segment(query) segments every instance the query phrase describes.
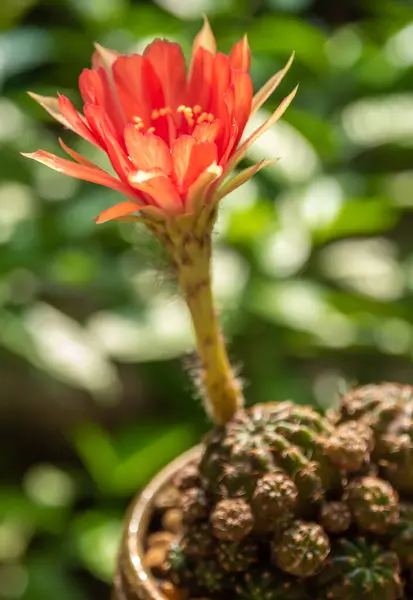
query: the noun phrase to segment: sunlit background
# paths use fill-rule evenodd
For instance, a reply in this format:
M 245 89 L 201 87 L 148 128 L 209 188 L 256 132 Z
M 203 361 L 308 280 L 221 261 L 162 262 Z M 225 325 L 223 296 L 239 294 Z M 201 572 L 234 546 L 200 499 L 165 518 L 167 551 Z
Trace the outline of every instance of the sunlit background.
M 224 52 L 247 30 L 253 53 L 252 75 L 256 89 L 284 64 L 292 50 L 297 51 L 294 66 L 275 96 L 254 120 L 253 127 L 299 82 L 301 90 L 285 118 L 251 149 L 247 161 L 279 156 L 279 162 L 229 197 L 223 205 L 215 238 L 215 285 L 233 360 L 243 377 L 248 402 L 289 398 L 325 409 L 349 383 L 383 379 L 413 381 L 413 3 L 408 0 L 156 0 L 3 0 L 0 9 L 0 280 L 0 598 L 6 600 L 82 600 L 108 597 L 123 512 L 133 494 L 164 464 L 196 441 L 208 425 L 188 376 L 193 366 L 191 333 L 185 308 L 176 292 L 168 267 L 151 237 L 129 224 L 96 226 L 92 218 L 116 200 L 116 193 L 67 178 L 20 157 L 19 152 L 41 148 L 59 153 L 57 138 L 61 130 L 26 94 L 26 89 L 49 96 L 59 90 L 78 102 L 77 75 L 89 64 L 93 40 L 121 51 L 139 51 L 156 36 L 166 36 L 181 43 L 187 52 L 206 12 Z M 64 140 L 93 158 L 94 150 L 64 131 Z

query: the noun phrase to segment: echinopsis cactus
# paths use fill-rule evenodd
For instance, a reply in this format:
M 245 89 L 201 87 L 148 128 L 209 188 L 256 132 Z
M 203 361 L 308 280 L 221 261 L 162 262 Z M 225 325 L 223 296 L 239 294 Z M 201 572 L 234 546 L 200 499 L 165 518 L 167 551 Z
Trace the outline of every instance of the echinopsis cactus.
M 124 220 L 143 223 L 166 249 L 192 320 L 200 363 L 198 379 L 207 412 L 217 426 L 207 438 L 202 459 L 178 474 L 171 495 L 155 501 L 157 532 L 148 535 L 146 565 L 160 582 L 161 589 L 170 600 L 186 600 L 187 595 L 219 600 L 225 597 L 247 600 L 392 600 L 413 598 L 413 388 L 391 384 L 360 388 L 344 396 L 337 411 L 325 418 L 311 409 L 284 402 L 244 410 L 242 388 L 231 365 L 215 309 L 211 281 L 212 234 L 221 200 L 274 160 L 264 160 L 238 173 L 233 173 L 251 144 L 281 117 L 295 96 L 295 88 L 266 121 L 241 142 L 248 121 L 275 90 L 291 66 L 292 59 L 254 95 L 249 73 L 251 56 L 246 36 L 234 45 L 228 56 L 218 52 L 214 36 L 207 20 L 194 41 L 188 70 L 179 44 L 157 39 L 141 54 L 125 56 L 97 45 L 91 69 L 84 69 L 78 84 L 85 105 L 79 114 L 68 98 L 31 95 L 59 122 L 104 152 L 112 164 L 116 177 L 60 142 L 71 161 L 41 150 L 25 156 L 71 176 L 120 191 L 124 199 L 100 214 L 96 221 Z
M 338 409 L 324 418 L 311 408 L 284 402 L 255 406 L 248 410 L 240 410 L 225 425 L 216 427 L 205 439 L 205 446 L 199 464 L 190 464 L 178 473 L 173 484 L 178 491 L 182 525 L 162 556 L 163 576 L 194 597 L 222 598 L 229 597 L 247 600 L 355 600 L 362 597 L 371 600 L 395 600 L 412 598 L 408 589 L 413 577 L 413 503 L 409 503 L 409 493 L 413 485 L 408 479 L 413 451 L 407 440 L 411 440 L 413 396 L 411 388 L 387 384 L 356 389 L 342 398 Z

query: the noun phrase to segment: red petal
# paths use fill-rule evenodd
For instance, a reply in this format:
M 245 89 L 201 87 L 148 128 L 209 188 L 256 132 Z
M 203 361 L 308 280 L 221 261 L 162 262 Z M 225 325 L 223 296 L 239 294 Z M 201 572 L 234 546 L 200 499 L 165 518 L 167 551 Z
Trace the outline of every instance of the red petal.
M 101 105 L 104 93 L 101 79 L 98 70 L 83 69 L 79 77 L 79 89 L 83 99 L 86 104 Z
M 236 144 L 241 137 L 250 115 L 253 95 L 253 88 L 250 76 L 246 72 L 236 71 L 232 75 L 232 81 L 234 92 L 234 108 L 232 112 L 232 116 L 236 121 L 238 128 L 238 139 Z
M 131 56 L 120 56 L 114 63 L 112 69 L 116 88 L 120 102 L 128 122 L 133 122 L 134 117 L 140 117 L 147 127 L 150 122 L 152 109 L 157 108 L 161 108 L 165 106 L 163 92 L 161 84 L 150 62 L 140 55 L 135 54 Z
M 188 169 L 191 157 L 191 153 L 196 141 L 191 135 L 181 135 L 174 143 L 171 151 L 175 178 L 179 186 L 182 186 L 184 180 Z
M 76 133 L 91 143 L 100 146 L 100 144 L 84 120 L 74 107 L 70 100 L 66 97 L 59 94 L 58 97 L 58 104 L 61 113 L 70 125 L 70 128 Z
M 241 70 L 245 72 L 249 72 L 251 61 L 251 54 L 246 34 L 242 39 L 234 45 L 229 55 L 230 63 L 233 69 Z
M 214 143 L 210 142 L 198 142 L 191 136 L 181 136 L 174 144 L 172 150 L 172 155 L 174 166 L 174 172 L 178 185 L 182 187 L 184 191 L 215 161 L 217 161 L 217 149 Z
M 95 168 L 97 165 L 66 145 L 61 138 L 59 138 L 59 142 L 63 150 L 77 162 L 83 165 Z
M 133 170 L 133 166 L 130 161 L 124 149 L 121 145 L 116 132 L 107 116 L 102 108 L 98 106 L 86 105 L 84 111 L 88 122 L 98 138 L 102 140 L 103 145 L 116 172 L 123 181 L 127 182 L 129 174 Z
M 146 174 L 143 172 L 139 172 L 129 177 L 129 181 L 130 185 L 147 195 L 152 199 L 152 203 L 166 212 L 173 213 L 180 212 L 182 209 L 182 201 L 176 189 L 168 177 L 160 176 L 151 177 L 149 173 L 147 178 L 141 176 Z
M 213 142 L 217 137 L 220 131 L 221 126 L 220 121 L 216 120 L 211 123 L 202 123 L 201 125 L 197 125 L 193 131 L 192 135 L 196 140 L 201 141 L 208 141 Z
M 195 182 L 202 173 L 208 169 L 212 164 L 217 162 L 217 148 L 215 144 L 211 142 L 197 142 L 195 146 L 192 149 L 189 166 L 183 184 L 186 189 Z
M 229 58 L 222 53 L 218 53 L 214 58 L 211 85 L 212 93 L 209 105 L 208 111 L 212 113 L 217 118 L 221 118 L 222 114 L 222 105 L 223 99 L 231 83 L 231 71 Z
M 116 95 L 116 91 L 109 80 L 107 72 L 104 68 L 99 68 L 98 70 L 84 69 L 79 78 L 79 88 L 85 104 L 90 104 L 99 106 L 103 108 L 107 116 L 111 121 L 118 132 L 121 133 L 125 124 L 125 118 L 121 110 L 119 102 Z
M 173 110 L 185 102 L 186 78 L 186 72 L 185 59 L 181 48 L 178 44 L 169 42 L 165 40 L 156 40 L 144 50 L 144 57 L 150 62 L 160 81 L 162 86 L 165 105 Z
M 218 153 L 220 158 L 228 152 L 228 145 L 231 141 L 232 137 L 234 119 L 232 118 L 232 114 L 234 106 L 234 89 L 232 85 L 220 100 L 221 101 L 219 111 L 221 116 L 219 120 L 221 125 L 219 132 L 215 141 L 218 149 Z M 220 164 L 222 164 L 222 160 L 220 160 Z
M 187 92 L 187 99 L 184 104 L 191 106 L 200 105 L 203 110 L 207 110 L 210 102 L 211 90 L 212 70 L 214 58 L 213 55 L 202 47 L 199 47 L 192 60 L 192 65 L 189 78 Z
M 172 161 L 169 148 L 161 138 L 151 133 L 145 133 L 140 132 L 132 125 L 128 125 L 125 129 L 125 142 L 129 155 L 137 169 L 145 171 L 160 170 L 162 174 L 169 175 L 172 170 Z
M 124 216 L 129 215 L 143 208 L 137 204 L 133 202 L 122 202 L 113 206 L 106 210 L 102 211 L 96 221 L 97 224 L 101 224 L 111 220 L 117 219 Z
M 204 171 L 188 189 L 185 200 L 185 213 L 199 213 L 202 209 L 203 205 L 207 204 L 215 199 L 214 188 L 219 185 L 219 179 L 222 174 L 222 167 L 218 166 L 214 166 Z
M 220 159 L 220 164 L 224 166 L 235 149 L 236 140 L 238 139 L 238 127 L 235 121 L 234 121 L 231 126 L 229 138 L 226 144 L 226 147 Z
M 76 178 L 112 188 L 124 194 L 131 194 L 131 189 L 129 189 L 121 182 L 100 168 L 96 164 L 94 167 L 77 163 L 64 159 L 45 151 L 40 150 L 33 153 L 23 153 L 23 156 L 37 161 L 57 171 Z

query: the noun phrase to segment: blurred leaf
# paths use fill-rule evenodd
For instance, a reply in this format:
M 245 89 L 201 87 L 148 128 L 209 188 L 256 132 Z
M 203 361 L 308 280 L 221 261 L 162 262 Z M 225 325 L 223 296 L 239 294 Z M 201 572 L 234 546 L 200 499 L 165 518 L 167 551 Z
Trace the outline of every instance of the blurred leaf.
M 298 131 L 302 133 L 316 149 L 321 158 L 328 163 L 336 160 L 339 152 L 338 141 L 338 137 L 331 123 L 313 113 L 298 110 L 293 106 L 288 113 L 288 119 L 292 126 Z
M 67 507 L 63 506 L 53 506 L 41 505 L 31 499 L 25 495 L 17 488 L 4 486 L 0 490 L 0 513 L 5 522 L 13 523 L 20 527 L 31 536 L 34 532 L 39 531 L 50 533 L 62 533 L 67 520 L 68 512 Z
M 71 436 L 71 440 L 86 469 L 103 494 L 111 490 L 111 480 L 114 471 L 117 465 L 117 456 L 112 444 L 111 440 L 107 433 L 96 424 L 91 423 L 87 423 L 74 430 Z
M 124 438 L 120 438 L 120 443 L 110 437 L 105 431 L 94 424 L 88 423 L 83 425 L 75 430 L 71 437 L 76 450 L 88 471 L 101 491 L 109 495 L 118 495 L 123 496 L 143 487 L 157 472 L 171 460 L 197 442 L 196 436 L 192 435 L 190 430 L 186 425 L 170 426 L 159 423 L 133 427 L 134 437 L 129 436 L 126 446 Z
M 85 567 L 99 578 L 110 584 L 112 582 L 116 558 L 122 532 L 122 521 L 119 517 L 112 514 L 95 511 L 91 511 L 77 517 L 72 525 L 72 534 L 74 538 L 74 543 L 78 559 Z
M 317 228 L 313 235 L 316 242 L 320 243 L 324 243 L 330 239 L 363 234 L 363 235 L 385 231 L 395 226 L 400 216 L 400 212 L 391 204 L 387 198 L 358 198 L 346 200 L 336 217 L 328 226 Z
M 274 53 L 289 56 L 294 49 L 297 62 L 301 62 L 314 71 L 324 71 L 327 66 L 326 58 L 324 52 L 325 37 L 321 31 L 309 23 L 297 18 L 281 15 L 273 16 L 267 15 L 260 19 L 256 19 L 248 29 L 248 36 L 250 44 L 256 53 Z
M 28 560 L 25 566 L 25 572 L 27 579 L 27 584 L 23 589 L 22 600 L 32 600 L 57 597 L 61 600 L 86 600 L 87 596 L 71 574 L 67 570 L 65 565 L 56 561 L 56 550 L 51 549 L 48 551 L 39 551 L 37 555 Z
M 12 26 L 16 22 L 23 17 L 26 12 L 30 9 L 30 7 L 36 3 L 36 0 L 3 0 L 2 5 L 0 9 L 0 29 L 5 29 Z
M 2 66 L 2 70 L 0 80 L 11 76 L 39 65 L 45 62 L 50 58 L 52 49 L 48 32 L 39 28 L 29 27 L 9 31 L 5 33 L 0 34 L 0 55 Z M 0 19 L 2 14 L 3 8 L 0 8 Z
M 159 426 L 153 436 L 143 445 L 136 443 L 129 456 L 120 461 L 114 473 L 113 482 L 113 490 L 122 495 L 129 493 L 146 485 L 155 474 L 169 462 L 198 441 L 186 423 L 175 427 Z M 139 435 L 139 429 L 136 434 Z
M 257 202 L 250 207 L 232 212 L 228 220 L 226 231 L 226 238 L 231 243 L 236 243 L 251 244 L 257 236 L 265 235 L 266 231 L 276 226 L 276 216 L 273 208 L 269 203 L 263 202 Z

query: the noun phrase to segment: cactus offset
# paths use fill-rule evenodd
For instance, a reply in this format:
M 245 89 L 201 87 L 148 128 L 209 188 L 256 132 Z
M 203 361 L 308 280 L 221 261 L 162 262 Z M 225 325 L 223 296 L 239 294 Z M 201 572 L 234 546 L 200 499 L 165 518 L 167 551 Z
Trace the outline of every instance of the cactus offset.
M 356 389 L 342 397 L 339 408 L 333 415 L 333 419 L 341 423 L 350 420 L 369 426 L 373 432 L 374 438 L 374 446 L 372 454 L 372 461 L 377 465 L 385 479 L 389 480 L 398 491 L 413 495 L 413 387 L 404 385 L 386 383 L 379 385 L 369 385 Z
M 391 548 L 398 556 L 403 567 L 412 571 L 413 573 L 413 504 L 409 503 L 400 503 L 399 508 L 399 517 L 398 521 L 394 526 L 392 530 L 392 535 Z
M 226 542 L 221 543 L 217 546 L 216 553 L 219 564 L 226 572 L 241 572 L 248 571 L 251 565 L 252 565 L 258 561 L 258 545 L 251 540 L 240 542 Z
M 271 570 L 247 572 L 241 581 L 237 584 L 235 589 L 237 596 L 240 600 L 310 600 L 311 596 L 307 592 L 303 584 L 276 571 L 272 568 Z
M 379 545 L 370 544 L 363 539 L 357 539 L 353 541 L 343 540 L 338 542 L 324 570 L 319 577 L 319 585 L 322 591 L 321 597 L 330 600 L 397 600 L 402 597 L 403 591 L 400 577 L 401 569 L 399 561 L 395 553 L 383 550 Z
M 405 494 L 413 484 L 395 472 L 394 464 L 405 468 L 404 477 L 409 477 L 409 453 L 401 460 L 400 448 L 409 449 L 407 441 L 413 428 L 410 418 L 413 403 L 410 388 L 387 384 L 356 389 L 341 399 L 341 406 L 326 418 L 310 408 L 283 402 L 256 406 L 248 410 L 240 410 L 224 425 L 217 426 L 205 439 L 203 454 L 198 464 L 191 464 L 177 474 L 174 483 L 180 490 L 180 510 L 182 514 L 182 528 L 166 561 L 156 572 L 166 574 L 174 584 L 187 589 L 190 596 L 205 596 L 212 600 L 235 596 L 244 600 L 357 600 L 411 600 L 413 575 L 413 492 Z
M 237 542 L 245 538 L 249 534 L 252 529 L 254 524 L 254 520 L 251 509 L 248 503 L 238 497 L 234 499 L 224 499 L 217 503 L 212 512 L 210 518 L 213 533 L 216 538 L 223 541 Z
M 350 509 L 346 503 L 341 501 L 332 501 L 328 502 L 324 502 L 321 508 L 319 518 L 321 524 L 326 532 L 335 534 L 344 532 L 348 530 L 351 524 L 352 518 Z
M 329 540 L 322 527 L 315 523 L 308 523 L 300 521 L 295 521 L 283 530 L 281 534 L 274 539 L 271 544 L 272 557 L 276 565 L 284 572 L 300 577 L 308 577 L 316 574 L 322 567 L 326 558 L 330 551 L 330 547 Z
M 399 514 L 398 501 L 398 495 L 389 483 L 376 477 L 366 476 L 353 481 L 347 486 L 344 499 L 352 512 L 356 522 L 362 531 L 374 533 L 386 533 L 392 525 L 398 521 Z

